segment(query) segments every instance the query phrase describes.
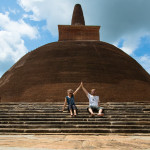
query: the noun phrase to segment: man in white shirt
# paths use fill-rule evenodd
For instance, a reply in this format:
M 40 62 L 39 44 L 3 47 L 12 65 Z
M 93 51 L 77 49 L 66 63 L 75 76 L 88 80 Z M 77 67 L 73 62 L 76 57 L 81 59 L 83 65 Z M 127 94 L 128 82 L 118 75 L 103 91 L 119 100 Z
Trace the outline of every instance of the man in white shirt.
M 96 96 L 96 90 L 94 89 L 91 90 L 91 94 L 89 94 L 89 93 L 84 87 L 82 82 L 81 81 L 82 88 L 89 100 L 89 105 L 88 110 L 90 113 L 92 118 L 94 115 L 95 115 L 93 111 L 97 111 L 99 113 L 96 115 L 100 116 L 104 116 L 105 115 L 101 112 L 103 111 L 103 107 L 99 107 L 99 96 Z

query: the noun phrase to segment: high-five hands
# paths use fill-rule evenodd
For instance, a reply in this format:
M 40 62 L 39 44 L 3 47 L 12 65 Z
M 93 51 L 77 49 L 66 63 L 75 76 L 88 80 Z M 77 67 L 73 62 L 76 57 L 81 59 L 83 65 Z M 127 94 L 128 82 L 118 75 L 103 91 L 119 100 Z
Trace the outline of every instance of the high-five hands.
M 81 86 L 83 89 L 83 82 L 81 82 Z

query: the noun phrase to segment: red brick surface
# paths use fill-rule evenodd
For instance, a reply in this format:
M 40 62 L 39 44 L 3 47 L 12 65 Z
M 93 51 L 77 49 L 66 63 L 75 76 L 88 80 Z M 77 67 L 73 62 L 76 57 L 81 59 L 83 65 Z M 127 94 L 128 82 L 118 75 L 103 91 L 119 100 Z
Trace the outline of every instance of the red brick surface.
M 48 44 L 41 47 L 27 54 L 22 58 L 9 70 L 4 74 L 0 80 L 0 96 L 2 101 L 29 101 L 33 102 L 38 101 L 63 101 L 66 94 L 66 90 L 70 88 L 75 90 L 81 81 L 85 82 L 85 86 L 89 91 L 92 87 L 97 89 L 97 93 L 100 97 L 102 102 L 111 101 L 145 101 L 150 100 L 150 76 L 136 61 L 119 49 L 114 46 L 107 43 L 98 41 L 93 42 L 89 42 L 77 41 L 71 42 L 57 42 Z M 76 101 L 87 101 L 86 97 L 82 91 L 80 91 L 76 98 Z
M 74 8 L 73 14 L 72 17 L 71 25 L 85 25 L 85 22 L 83 13 L 82 8 L 80 4 L 76 4 Z
M 100 31 L 100 26 L 74 26 L 70 25 L 72 26 L 66 25 L 60 25 L 58 26 L 59 32 L 59 41 L 74 40 L 72 41 L 78 40 L 82 41 L 83 40 L 94 40 L 98 41 L 100 40 L 99 29 Z

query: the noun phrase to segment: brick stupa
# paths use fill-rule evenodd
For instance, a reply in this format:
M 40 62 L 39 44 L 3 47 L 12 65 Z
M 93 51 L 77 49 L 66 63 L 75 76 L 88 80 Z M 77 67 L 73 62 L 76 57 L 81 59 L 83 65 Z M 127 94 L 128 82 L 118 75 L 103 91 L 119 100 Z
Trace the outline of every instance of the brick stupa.
M 81 6 L 78 3 L 75 7 L 73 15 L 72 24 L 67 26 L 61 25 L 58 26 L 59 30 L 59 41 L 57 42 L 47 44 L 36 49 L 26 54 L 3 75 L 0 80 L 0 96 L 2 102 L 54 102 L 52 101 L 63 102 L 67 89 L 71 88 L 75 90 L 81 81 L 83 81 L 86 88 L 90 91 L 91 88 L 96 88 L 102 102 L 115 101 L 113 102 L 134 101 L 150 101 L 150 76 L 135 60 L 118 48 L 106 42 L 99 41 L 99 26 L 85 26 L 84 18 Z M 88 101 L 84 93 L 80 90 L 76 97 L 76 101 Z

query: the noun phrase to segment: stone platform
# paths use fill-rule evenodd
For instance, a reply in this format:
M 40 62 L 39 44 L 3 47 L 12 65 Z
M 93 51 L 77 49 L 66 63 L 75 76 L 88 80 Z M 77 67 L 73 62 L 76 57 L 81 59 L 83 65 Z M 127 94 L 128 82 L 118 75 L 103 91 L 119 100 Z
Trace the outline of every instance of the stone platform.
M 85 135 L 87 136 L 81 135 L 0 135 L 0 150 L 102 150 L 149 150 L 150 146 L 150 136 L 127 136 L 109 135 L 105 136 L 99 135 L 100 136 L 95 136 Z
M 0 103 L 0 135 L 19 134 L 41 134 L 70 135 L 68 134 L 75 135 L 106 135 L 110 134 L 125 135 L 150 135 L 150 102 L 127 102 L 117 103 L 119 102 L 104 103 L 100 104 L 106 109 L 104 110 L 105 116 L 101 117 L 96 116 L 92 118 L 89 118 L 89 115 L 86 109 L 88 107 L 88 103 L 82 102 L 78 102 L 77 104 L 79 115 L 75 118 L 71 118 L 69 113 L 66 110 L 65 112 L 59 111 L 62 109 L 63 103 Z

